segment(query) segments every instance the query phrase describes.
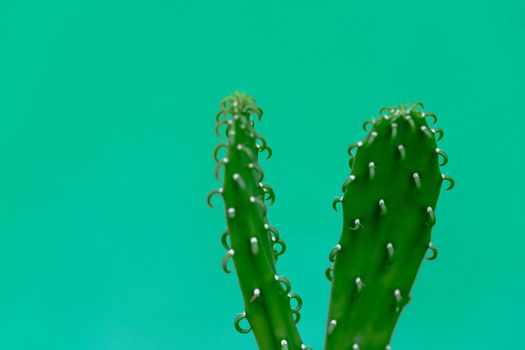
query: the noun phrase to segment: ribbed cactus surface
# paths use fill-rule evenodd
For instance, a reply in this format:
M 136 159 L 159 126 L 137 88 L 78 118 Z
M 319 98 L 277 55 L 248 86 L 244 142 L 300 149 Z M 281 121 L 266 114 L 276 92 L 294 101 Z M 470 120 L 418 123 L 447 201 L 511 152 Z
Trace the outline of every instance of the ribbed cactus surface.
M 222 236 L 222 243 L 227 251 L 223 261 L 223 269 L 229 274 L 232 259 L 236 271 L 244 302 L 244 311 L 235 318 L 234 327 L 243 334 L 253 330 L 259 348 L 267 350 L 305 349 L 296 327 L 300 317 L 301 299 L 297 294 L 292 293 L 289 280 L 277 273 L 275 264 L 279 255 L 285 252 L 286 247 L 278 232 L 267 220 L 267 203 L 272 204 L 275 198 L 272 188 L 263 183 L 264 173 L 258 162 L 258 154 L 265 151 L 271 157 L 271 150 L 266 143 L 265 139 L 254 130 L 254 118 L 261 119 L 263 112 L 255 103 L 255 100 L 246 94 L 236 92 L 222 101 L 217 118 L 216 132 L 219 136 L 221 131 L 226 132 L 226 142 L 220 143 L 213 153 L 217 162 L 216 173 L 217 179 L 223 171 L 223 186 L 209 194 L 208 203 L 212 206 L 212 196 L 219 195 L 224 199 L 227 229 Z
M 431 244 L 431 231 L 436 221 L 436 206 L 442 182 L 448 180 L 450 189 L 454 184 L 452 178 L 441 173 L 440 167 L 447 162 L 447 155 L 437 147 L 437 142 L 443 135 L 442 129 L 433 129 L 427 122 L 437 122 L 434 114 L 424 112 L 420 103 L 409 107 L 383 108 L 378 119 L 366 121 L 363 126 L 368 135 L 363 140 L 349 146 L 351 174 L 342 187 L 343 195 L 333 201 L 334 210 L 342 206 L 343 216 L 342 233 L 338 243 L 328 255 L 333 265 L 327 269 L 327 276 L 332 282 L 331 298 L 327 323 L 326 350 L 388 350 L 392 333 L 403 308 L 410 300 L 410 292 L 423 258 L 431 260 L 437 256 L 437 249 Z

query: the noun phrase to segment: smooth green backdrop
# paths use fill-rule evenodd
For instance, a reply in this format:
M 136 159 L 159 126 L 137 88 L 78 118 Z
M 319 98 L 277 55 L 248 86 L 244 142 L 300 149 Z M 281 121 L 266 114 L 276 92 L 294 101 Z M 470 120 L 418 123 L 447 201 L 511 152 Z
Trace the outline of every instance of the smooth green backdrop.
M 243 307 L 235 277 L 222 274 L 219 236 L 225 226 L 222 207 L 213 211 L 205 206 L 206 192 L 219 184 L 213 179 L 214 117 L 220 99 L 237 88 L 255 96 L 266 115 L 258 127 L 274 150 L 274 158 L 263 162 L 268 181 L 277 192 L 277 203 L 269 212 L 270 221 L 279 229 L 290 247 L 278 266 L 305 300 L 300 327 L 305 343 L 322 350 L 329 292 L 323 273 L 330 248 L 338 241 L 342 217 L 331 210 L 331 200 L 348 174 L 346 145 L 365 136 L 360 128 L 363 119 L 375 116 L 381 106 L 421 100 L 440 117 L 439 124 L 447 133 L 441 145 L 451 158 L 446 170 L 458 180 L 455 191 L 441 193 L 433 242 L 441 249 L 438 261 L 424 264 L 413 291 L 413 301 L 402 316 L 392 344 L 395 350 L 472 349 L 523 349 L 525 345 L 524 210 L 525 2 L 508 0 L 374 1 L 166 1 L 2 1 L 0 10 L 0 348 L 8 350 L 143 350 L 256 349 L 252 335 L 242 336 L 233 331 L 232 320 Z

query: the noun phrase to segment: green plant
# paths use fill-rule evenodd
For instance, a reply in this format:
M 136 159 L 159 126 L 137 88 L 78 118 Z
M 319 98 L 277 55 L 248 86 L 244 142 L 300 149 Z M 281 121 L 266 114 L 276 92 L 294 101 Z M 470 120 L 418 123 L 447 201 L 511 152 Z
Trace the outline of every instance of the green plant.
M 410 291 L 420 265 L 424 258 L 431 260 L 437 258 L 437 249 L 431 244 L 431 230 L 434 225 L 437 199 L 443 181 L 449 181 L 448 190 L 455 186 L 451 176 L 442 175 L 439 167 L 447 162 L 447 155 L 437 147 L 436 139 L 442 139 L 443 131 L 438 128 L 432 129 L 427 123 L 427 118 L 437 119 L 434 114 L 423 112 L 421 103 L 410 106 L 382 108 L 379 119 L 366 121 L 363 126 L 368 133 L 364 140 L 350 145 L 349 149 L 351 174 L 342 186 L 343 196 L 336 198 L 333 203 L 334 210 L 340 202 L 343 209 L 343 229 L 339 242 L 328 256 L 333 265 L 325 272 L 332 285 L 325 350 L 388 350 L 391 336 L 402 309 L 409 300 Z M 227 252 L 223 260 L 223 269 L 229 274 L 228 262 L 233 259 L 244 301 L 245 309 L 234 321 L 235 328 L 243 334 L 253 330 L 259 349 L 306 349 L 296 328 L 302 301 L 291 289 L 288 279 L 276 273 L 277 258 L 284 253 L 286 246 L 277 230 L 267 222 L 267 204 L 272 205 L 276 197 L 271 187 L 263 183 L 264 173 L 258 163 L 258 154 L 267 150 L 269 159 L 272 153 L 264 138 L 256 133 L 252 116 L 261 119 L 262 111 L 248 94 L 236 92 L 223 100 L 217 118 L 216 133 L 220 136 L 221 129 L 225 129 L 228 141 L 215 147 L 214 156 L 217 163 L 215 174 L 219 180 L 220 170 L 224 168 L 223 187 L 210 192 L 207 199 L 210 206 L 213 195 L 220 195 L 224 201 L 228 228 L 220 238 Z M 249 326 L 243 328 L 240 323 L 245 318 Z M 227 152 L 223 158 L 218 157 L 223 149 Z

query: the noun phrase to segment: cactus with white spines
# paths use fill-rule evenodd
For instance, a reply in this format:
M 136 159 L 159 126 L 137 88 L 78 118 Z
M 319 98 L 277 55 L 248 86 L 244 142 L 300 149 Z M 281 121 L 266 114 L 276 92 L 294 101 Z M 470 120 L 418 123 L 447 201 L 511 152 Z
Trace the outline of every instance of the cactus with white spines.
M 225 129 L 227 142 L 219 144 L 213 153 L 217 163 L 215 177 L 220 178 L 221 168 L 224 168 L 223 187 L 212 191 L 208 196 L 208 203 L 211 207 L 213 195 L 220 195 L 224 201 L 226 213 L 227 229 L 221 237 L 222 244 L 227 251 L 222 263 L 225 272 L 230 274 L 229 261 L 233 259 L 244 301 L 244 311 L 235 318 L 234 326 L 241 333 L 253 332 L 260 349 L 278 349 L 287 350 L 306 349 L 295 326 L 299 320 L 302 301 L 298 294 L 292 292 L 288 279 L 277 274 L 275 263 L 278 257 L 284 253 L 286 246 L 279 233 L 267 220 L 267 204 L 273 204 L 275 196 L 272 188 L 263 183 L 264 174 L 258 162 L 259 153 L 266 151 L 269 159 L 271 150 L 263 137 L 255 132 L 253 118 L 261 119 L 263 112 L 247 94 L 235 92 L 232 96 L 224 99 L 217 117 L 216 133 L 220 135 L 220 130 Z M 226 152 L 225 157 L 219 158 L 223 148 Z M 248 324 L 243 326 L 240 322 Z
M 451 176 L 441 174 L 440 168 L 448 161 L 447 155 L 437 147 L 437 141 L 443 137 L 443 130 L 429 126 L 427 118 L 438 121 L 434 114 L 423 112 L 423 104 L 417 103 L 411 106 L 390 107 L 381 109 L 378 120 L 368 120 L 362 125 L 367 134 L 364 140 L 351 144 L 348 149 L 351 173 L 342 186 L 343 195 L 334 199 L 332 205 L 335 210 L 340 206 L 343 210 L 343 227 L 340 239 L 329 255 L 331 266 L 326 269 L 326 276 L 332 283 L 331 297 L 326 332 L 325 350 L 390 350 L 389 342 L 401 312 L 410 299 L 411 288 L 423 259 L 434 260 L 437 256 L 437 250 L 431 241 L 431 231 L 436 221 L 436 205 L 442 183 L 447 181 L 449 190 L 455 185 Z M 286 247 L 277 230 L 269 224 L 266 216 L 267 206 L 273 204 L 275 196 L 271 187 L 262 183 L 264 174 L 258 162 L 259 153 L 266 151 L 269 159 L 271 150 L 264 139 L 255 132 L 253 116 L 261 120 L 262 111 L 247 94 L 237 92 L 221 102 L 221 108 L 217 116 L 216 134 L 226 131 L 227 141 L 218 145 L 214 152 L 216 163 L 215 174 L 218 180 L 224 168 L 223 187 L 209 192 L 208 203 L 211 207 L 214 195 L 222 196 L 225 206 L 227 229 L 220 238 L 226 251 L 222 264 L 225 272 L 230 273 L 230 260 L 233 260 L 244 300 L 244 311 L 235 318 L 234 326 L 241 333 L 253 332 L 260 350 L 311 349 L 302 343 L 295 324 L 300 320 L 301 298 L 291 291 L 288 279 L 277 274 L 275 263 Z M 240 325 L 245 318 L 247 326 Z
M 343 211 L 343 227 L 339 242 L 329 255 L 329 260 L 334 264 L 327 269 L 327 276 L 332 282 L 325 350 L 381 350 L 390 349 L 390 339 L 402 309 L 410 301 L 410 292 L 418 270 L 423 259 L 436 259 L 437 250 L 431 242 L 431 231 L 436 221 L 435 210 L 442 182 L 448 181 L 448 190 L 454 186 L 453 178 L 441 173 L 440 166 L 447 164 L 447 155 L 437 147 L 437 142 L 443 135 L 443 130 L 429 126 L 427 118 L 438 121 L 434 114 L 424 112 L 420 103 L 410 106 L 382 108 L 379 119 L 366 121 L 362 126 L 368 133 L 364 140 L 350 145 L 348 149 L 350 160 L 351 174 L 342 187 L 343 195 L 334 199 L 333 204 L 335 210 L 341 202 Z

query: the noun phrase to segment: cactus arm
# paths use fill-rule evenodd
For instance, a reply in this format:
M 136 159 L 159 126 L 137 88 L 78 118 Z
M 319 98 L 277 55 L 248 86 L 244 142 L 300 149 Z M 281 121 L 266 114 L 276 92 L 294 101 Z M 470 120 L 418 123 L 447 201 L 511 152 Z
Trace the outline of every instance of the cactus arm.
M 441 174 L 440 166 L 446 163 L 447 155 L 437 147 L 436 140 L 443 136 L 442 129 L 432 129 L 427 123 L 427 117 L 436 122 L 435 115 L 422 112 L 420 103 L 411 107 L 385 108 L 378 119 L 365 121 L 363 127 L 368 133 L 363 141 L 350 145 L 349 150 L 352 175 L 343 183 L 343 196 L 333 201 L 334 206 L 341 202 L 343 210 L 343 225 L 341 237 L 336 247 L 330 254 L 330 261 L 335 263 L 327 269 L 327 277 L 332 281 L 332 285 L 325 345 L 325 350 L 388 350 L 392 334 L 401 312 L 410 299 L 410 292 L 423 258 L 434 259 L 437 255 L 437 249 L 431 244 L 431 230 L 435 222 L 435 210 L 442 182 L 448 180 L 450 189 L 454 184 L 452 177 Z
M 221 239 L 223 246 L 228 250 L 222 264 L 224 269 L 228 274 L 230 261 L 233 260 L 244 302 L 244 311 L 234 320 L 235 328 L 242 333 L 253 331 L 257 343 L 260 349 L 294 350 L 307 348 L 303 345 L 295 324 L 299 320 L 300 296 L 290 292 L 290 285 L 287 279 L 277 274 L 275 265 L 278 255 L 284 253 L 285 245 L 276 229 L 269 225 L 266 214 L 267 209 L 265 201 L 273 203 L 275 196 L 272 188 L 262 183 L 264 174 L 258 163 L 258 153 L 266 150 L 271 156 L 271 150 L 264 139 L 255 132 L 251 117 L 255 116 L 260 120 L 263 111 L 255 105 L 255 100 L 246 94 L 237 92 L 221 102 L 221 109 L 217 116 L 217 126 L 226 125 L 227 142 L 218 145 L 214 155 L 218 163 L 216 176 L 220 175 L 221 168 L 224 168 L 223 188 L 211 192 L 207 203 L 211 205 L 212 196 L 221 195 L 225 205 L 227 228 Z M 225 148 L 226 156 L 220 160 L 220 150 Z M 298 305 L 291 309 L 292 298 Z

